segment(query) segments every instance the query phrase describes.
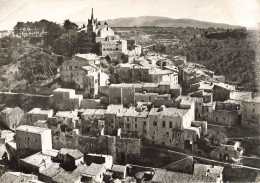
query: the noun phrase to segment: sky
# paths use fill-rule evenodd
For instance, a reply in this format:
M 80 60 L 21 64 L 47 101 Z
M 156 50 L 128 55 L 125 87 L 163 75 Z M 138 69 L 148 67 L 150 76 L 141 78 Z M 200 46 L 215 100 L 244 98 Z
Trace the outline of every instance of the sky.
M 248 27 L 255 27 L 260 21 L 260 0 L 0 0 L 0 29 L 10 29 L 19 21 L 37 21 L 43 19 L 54 21 L 59 23 L 68 18 L 72 21 L 86 21 L 90 16 L 91 8 L 94 8 L 94 16 L 101 20 L 130 17 L 149 16 L 160 16 L 178 19 L 181 18 L 187 18 L 211 22 L 232 24 L 233 25 L 240 25 Z

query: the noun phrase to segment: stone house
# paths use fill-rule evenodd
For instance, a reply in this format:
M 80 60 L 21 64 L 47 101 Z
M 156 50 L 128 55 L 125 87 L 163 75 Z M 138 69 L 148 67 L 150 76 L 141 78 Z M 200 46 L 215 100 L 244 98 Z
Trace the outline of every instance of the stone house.
M 112 178 L 117 179 L 115 178 L 121 179 L 125 179 L 126 177 L 127 166 L 122 165 L 118 165 L 114 164 L 109 170 L 108 168 L 108 171 L 113 173 L 112 176 Z
M 117 129 L 121 126 L 118 123 L 118 121 L 116 119 L 117 114 L 121 112 L 123 109 L 123 105 L 114 105 L 112 104 L 108 106 L 105 114 L 105 119 L 106 123 L 105 127 L 104 132 L 106 135 L 115 134 L 116 134 L 116 129 Z
M 100 69 L 100 62 L 101 58 L 98 56 L 94 54 L 77 54 L 71 60 L 64 63 L 63 64 L 61 68 L 61 78 L 63 83 L 69 85 L 70 85 L 75 89 L 79 90 L 84 96 L 93 97 L 98 94 L 98 86 L 103 85 L 108 82 L 108 78 Z
M 239 162 L 244 152 L 244 149 L 241 148 L 241 143 L 237 141 L 229 141 L 225 144 L 223 144 L 221 145 L 215 149 L 210 153 L 210 157 L 221 160 L 236 162 Z
M 88 166 L 92 164 L 93 163 L 98 164 L 102 164 L 104 165 L 106 169 L 111 169 L 111 168 L 113 165 L 113 157 L 110 155 L 98 154 L 88 153 L 86 156 L 86 163 Z
M 195 97 L 199 97 L 203 98 L 203 103 L 208 103 L 213 102 L 213 96 L 212 92 L 206 92 L 203 90 L 197 90 L 199 91 L 192 92 L 188 94 L 188 96 Z
M 34 126 L 34 123 L 38 121 L 39 120 L 46 120 L 54 115 L 54 111 L 52 109 L 46 110 L 44 110 L 39 108 L 35 108 L 31 110 L 32 111 L 27 112 L 26 117 L 26 124 L 29 125 Z
M 146 93 L 145 91 L 142 93 L 134 93 L 135 103 L 133 104 L 137 104 L 139 102 L 152 102 L 150 103 L 154 104 L 156 99 L 157 101 L 160 97 L 160 99 L 169 100 L 171 99 L 171 95 L 170 94 L 166 94 L 150 93 Z
M 260 98 L 258 97 L 257 97 L 250 100 L 248 100 L 242 101 L 241 105 L 242 109 L 242 118 L 241 123 L 242 127 L 244 127 L 254 129 L 257 131 L 259 131 L 260 127 Z
M 53 91 L 53 100 L 55 101 L 54 104 L 54 108 L 57 110 L 70 110 L 79 109 L 81 105 L 81 101 L 83 100 L 83 97 L 84 96 L 75 94 L 75 90 L 71 89 L 62 88 L 58 88 Z
M 120 58 L 122 53 L 127 53 L 127 41 L 125 40 L 111 40 L 110 38 L 106 38 L 104 41 L 100 41 L 98 44 L 98 50 L 100 54 L 100 55 L 105 56 L 109 55 L 112 59 L 116 59 Z
M 52 138 L 51 129 L 36 127 L 34 126 L 22 125 L 16 128 L 16 138 L 17 150 L 24 149 L 28 149 L 36 151 L 42 151 L 52 149 Z
M 37 152 L 39 153 L 34 154 L 23 159 L 20 159 L 19 162 L 19 167 L 28 172 L 35 173 L 37 174 L 50 166 L 52 163 L 51 157 L 43 154 L 41 152 Z
M 17 126 L 18 126 L 23 122 L 24 118 L 24 111 L 18 107 L 14 107 L 16 108 L 5 108 L 5 109 L 1 111 L 1 121 L 2 125 L 12 130 L 15 130 Z
M 78 111 L 74 110 L 76 111 L 57 111 L 57 112 L 54 117 L 55 119 L 56 124 L 60 124 L 61 130 L 64 131 L 68 130 L 72 130 L 79 127 L 81 123 L 80 118 L 78 116 Z
M 59 163 L 53 163 L 47 168 L 46 168 L 39 173 L 39 180 L 43 181 L 47 183 L 51 183 L 54 176 L 55 177 L 57 175 L 63 173 L 61 172 L 65 172 L 66 171 L 62 168 L 61 168 Z
M 2 176 L 1 174 L 0 181 L 2 183 L 11 183 L 24 181 L 23 182 L 27 181 L 25 182 L 36 183 L 45 183 L 43 182 L 39 180 L 38 181 L 38 177 L 37 175 L 29 174 L 25 174 L 21 172 L 13 172 L 9 171 L 11 172 L 5 172 Z
M 139 136 L 141 135 L 148 136 L 149 126 L 148 111 L 143 111 L 137 108 L 137 111 L 135 107 L 131 107 L 128 109 L 122 110 L 117 114 L 116 119 L 116 120 L 123 132 L 133 133 Z
M 56 158 L 58 162 L 59 162 L 68 170 L 73 170 L 78 166 L 82 164 L 84 164 L 84 154 L 79 151 L 80 150 L 74 149 L 61 148 L 61 149 L 58 154 Z
M 160 108 L 152 108 L 150 111 L 148 115 L 149 121 L 149 126 L 148 139 L 154 144 L 164 145 L 169 147 L 176 146 L 181 146 L 181 148 L 185 148 L 184 146 L 184 142 L 185 140 L 187 144 L 190 148 L 190 143 L 193 143 L 193 140 L 189 139 L 185 139 L 193 136 L 191 131 L 195 130 L 195 134 L 197 133 L 195 128 L 191 128 L 191 122 L 195 119 L 194 114 L 194 105 L 189 109 L 166 108 L 165 106 L 161 106 Z M 186 128 L 190 132 L 185 131 Z M 196 134 L 195 136 L 194 140 L 196 138 Z
M 131 83 L 111 84 L 109 87 L 109 103 L 112 104 L 122 104 L 125 106 L 129 106 L 130 104 L 134 104 L 138 102 L 139 101 L 135 100 L 135 96 L 136 96 L 138 100 L 140 98 L 137 93 L 142 93 L 147 95 L 151 95 L 153 95 L 149 93 L 158 93 L 158 97 L 160 97 L 164 94 L 170 94 L 172 98 L 172 96 L 176 96 L 181 93 L 181 88 L 179 87 L 174 87 L 179 85 L 172 85 L 169 83 L 162 82 L 160 83 Z M 150 101 L 153 98 L 151 97 Z M 149 96 L 148 96 L 148 100 L 149 100 Z
M 236 125 L 239 123 L 240 115 L 240 105 L 238 104 L 223 102 L 216 102 L 215 108 L 213 112 L 213 119 L 208 122 L 211 122 L 217 124 L 218 124 L 230 127 L 231 126 Z
M 201 119 L 203 115 L 203 99 L 200 97 L 194 97 L 182 95 L 179 96 L 174 100 L 175 104 L 173 104 L 177 107 L 186 106 L 184 105 L 189 106 L 193 104 L 191 103 L 195 103 L 195 119 Z
M 202 106 L 203 107 L 202 110 L 202 117 L 200 119 L 208 121 L 212 121 L 213 119 L 213 112 L 215 109 L 216 102 L 212 102 L 210 103 L 203 103 Z
M 105 165 L 103 164 L 98 164 L 92 163 L 91 165 L 86 167 L 87 168 L 83 170 L 85 171 L 81 173 L 82 176 L 81 181 L 84 182 L 102 182 L 103 180 L 103 176 L 106 171 Z
M 98 133 L 103 130 L 104 126 L 104 124 L 99 124 L 100 119 L 101 120 L 105 120 L 105 116 L 106 110 L 104 109 L 85 109 L 83 113 L 81 115 L 81 124 L 80 129 L 82 134 L 87 134 L 92 132 L 96 132 Z
M 223 83 L 214 83 L 213 92 L 213 100 L 216 101 L 224 101 L 229 99 L 230 98 L 230 94 L 234 91 L 235 91 L 235 87 L 236 86 Z

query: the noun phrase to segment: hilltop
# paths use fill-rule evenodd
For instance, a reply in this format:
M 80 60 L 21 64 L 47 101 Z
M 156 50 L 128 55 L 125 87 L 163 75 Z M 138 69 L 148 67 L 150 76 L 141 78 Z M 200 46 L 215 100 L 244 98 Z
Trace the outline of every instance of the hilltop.
M 202 21 L 191 19 L 175 19 L 166 17 L 156 16 L 142 16 L 140 17 L 135 17 L 121 18 L 104 20 L 101 22 L 106 22 L 112 27 L 123 27 L 146 26 L 167 27 L 190 27 L 207 28 L 211 27 L 228 29 L 229 28 L 235 29 L 236 28 L 242 28 L 241 26 L 225 24 L 221 23 L 217 23 Z M 76 23 L 80 26 L 83 24 L 88 24 L 85 22 L 75 21 L 75 23 Z

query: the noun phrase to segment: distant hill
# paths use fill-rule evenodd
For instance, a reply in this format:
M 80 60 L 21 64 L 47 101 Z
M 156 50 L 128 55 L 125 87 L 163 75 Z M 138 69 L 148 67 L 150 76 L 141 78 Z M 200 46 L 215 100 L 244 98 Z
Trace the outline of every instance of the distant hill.
M 174 19 L 166 17 L 154 16 L 143 16 L 139 17 L 135 17 L 123 18 L 111 19 L 102 21 L 102 22 L 106 21 L 111 27 L 123 27 L 144 26 L 148 26 L 169 27 L 190 27 L 207 28 L 211 27 L 220 28 L 226 28 L 224 29 L 231 28 L 242 28 L 242 26 L 232 25 L 220 23 L 215 23 L 190 19 Z M 87 24 L 86 22 L 75 22 L 80 25 Z

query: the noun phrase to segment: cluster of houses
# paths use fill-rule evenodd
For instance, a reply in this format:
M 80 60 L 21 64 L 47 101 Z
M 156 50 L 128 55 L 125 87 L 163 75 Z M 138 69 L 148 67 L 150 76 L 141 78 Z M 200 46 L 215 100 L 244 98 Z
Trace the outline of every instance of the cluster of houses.
M 138 182 L 222 182 L 222 175 L 223 167 L 195 164 L 193 174 L 184 174 L 161 169 L 150 168 L 136 172 L 132 170 L 134 165 L 118 165 L 115 156 L 112 152 L 124 157 L 126 153 L 140 152 L 140 139 L 145 140 L 146 145 L 154 145 L 169 148 L 176 148 L 190 152 L 194 152 L 214 159 L 239 161 L 244 151 L 239 142 L 231 141 L 214 148 L 208 155 L 198 147 L 198 142 L 206 136 L 208 123 L 229 127 L 237 125 L 254 130 L 260 130 L 260 98 L 253 98 L 252 92 L 238 91 L 234 85 L 225 84 L 225 76 L 216 76 L 213 72 L 198 64 L 187 61 L 185 57 L 179 56 L 170 58 L 166 55 L 160 55 L 153 53 L 141 56 L 141 48 L 131 41 L 121 40 L 106 23 L 102 24 L 95 19 L 92 12 L 87 27 L 79 31 L 86 32 L 87 48 L 92 48 L 98 45 L 100 52 L 99 56 L 93 53 L 75 55 L 68 61 L 63 63 L 60 69 L 60 75 L 63 85 L 68 88 L 56 88 L 51 96 L 52 104 L 46 109 L 34 108 L 27 112 L 17 107 L 7 107 L 1 111 L 1 125 L 15 131 L 15 139 L 6 143 L 8 158 L 17 160 L 20 168 L 31 175 L 18 172 L 7 172 L 1 178 L 1 182 L 14 182 L 21 178 L 33 182 L 123 182 L 132 181 L 131 178 Z M 109 56 L 114 59 L 120 58 L 122 54 L 128 55 L 128 63 L 119 64 L 113 67 L 112 72 L 120 82 L 110 84 L 110 75 L 104 72 L 101 65 L 102 59 L 107 59 L 103 56 Z M 127 138 L 131 148 L 113 149 L 111 144 L 121 144 L 125 141 L 120 138 Z M 96 147 L 105 149 L 113 155 L 87 153 L 90 148 L 92 152 Z M 77 141 L 69 140 L 77 137 Z M 81 147 L 82 152 L 76 148 Z
M 128 164 L 120 165 L 115 163 L 115 161 L 111 155 L 99 154 L 92 153 L 84 154 L 80 151 L 76 149 L 62 148 L 58 150 L 52 148 L 52 143 L 51 138 L 52 134 L 51 129 L 26 125 L 21 125 L 16 129 L 15 136 L 17 145 L 15 146 L 13 141 L 9 141 L 6 145 L 10 161 L 16 161 L 18 164 L 18 170 L 22 170 L 22 172 L 6 172 L 0 177 L 0 181 L 4 183 L 21 182 L 35 182 L 39 183 L 43 182 L 50 183 L 79 183 L 83 182 L 87 183 L 94 182 L 157 182 L 184 182 L 188 181 L 197 182 L 223 182 L 223 177 L 222 173 L 224 168 L 220 166 L 208 165 L 195 163 L 191 174 L 175 172 L 160 168 L 141 167 L 136 165 Z

